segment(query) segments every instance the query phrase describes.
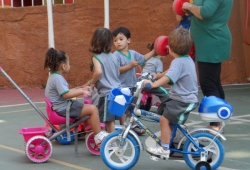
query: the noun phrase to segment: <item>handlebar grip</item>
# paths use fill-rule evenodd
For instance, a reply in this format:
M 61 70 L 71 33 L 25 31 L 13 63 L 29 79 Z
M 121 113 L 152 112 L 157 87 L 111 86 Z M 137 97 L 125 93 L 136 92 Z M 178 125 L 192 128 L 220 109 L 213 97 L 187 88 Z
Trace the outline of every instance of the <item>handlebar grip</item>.
M 151 84 L 149 83 L 148 83 L 144 86 L 147 88 L 151 88 Z

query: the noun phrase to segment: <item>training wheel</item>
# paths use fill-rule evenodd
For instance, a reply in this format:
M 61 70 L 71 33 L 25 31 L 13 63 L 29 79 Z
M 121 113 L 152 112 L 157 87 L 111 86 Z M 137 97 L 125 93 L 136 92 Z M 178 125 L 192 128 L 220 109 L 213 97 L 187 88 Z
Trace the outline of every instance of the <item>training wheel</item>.
M 88 134 L 85 140 L 86 145 L 88 149 L 92 154 L 96 155 L 100 155 L 100 146 L 96 145 L 95 143 L 94 136 L 95 136 L 93 132 L 92 132 Z
M 174 0 L 173 4 L 173 8 L 174 12 L 178 15 L 184 16 L 186 13 L 187 12 L 182 9 L 183 3 L 187 2 L 191 2 L 188 0 Z
M 64 134 L 60 135 L 56 138 L 59 143 L 63 145 L 68 145 L 72 143 L 73 140 L 74 142 L 74 133 L 72 132 L 70 132 L 70 141 L 67 141 L 67 133 L 62 133 Z
M 31 138 L 30 138 L 27 143 L 26 146 L 26 154 L 28 158 L 32 161 L 37 163 L 41 163 L 47 161 L 51 155 L 52 153 L 52 146 L 51 141 L 47 138 L 43 136 L 35 136 Z
M 168 47 L 168 37 L 166 36 L 159 36 L 155 41 L 154 45 L 155 53 L 158 55 L 165 56 L 169 54 L 169 51 L 167 47 Z
M 199 161 L 201 162 L 197 163 L 196 167 L 195 165 L 195 170 L 211 170 L 211 167 L 209 163 L 204 161 Z

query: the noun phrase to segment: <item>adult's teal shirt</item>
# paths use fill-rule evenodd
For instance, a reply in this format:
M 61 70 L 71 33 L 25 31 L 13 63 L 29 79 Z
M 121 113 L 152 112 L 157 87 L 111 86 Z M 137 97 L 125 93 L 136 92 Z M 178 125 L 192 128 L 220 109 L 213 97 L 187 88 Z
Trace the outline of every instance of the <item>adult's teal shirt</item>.
M 203 19 L 199 19 L 193 15 L 191 17 L 191 23 L 190 30 L 195 46 L 195 52 L 196 52 L 195 56 L 196 61 L 202 62 L 215 63 L 219 63 L 229 58 L 231 51 L 232 37 L 227 23 L 230 17 L 231 12 L 233 4 L 233 0 L 194 0 L 194 5 L 200 6 L 200 13 Z

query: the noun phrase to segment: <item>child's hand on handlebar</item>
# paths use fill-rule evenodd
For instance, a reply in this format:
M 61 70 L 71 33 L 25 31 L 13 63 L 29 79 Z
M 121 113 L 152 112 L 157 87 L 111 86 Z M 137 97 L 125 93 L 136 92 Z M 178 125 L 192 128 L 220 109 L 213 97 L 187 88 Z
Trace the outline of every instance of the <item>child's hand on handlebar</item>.
M 156 80 L 158 75 L 155 73 L 151 73 L 150 75 L 154 78 L 151 80 Z
M 86 95 L 91 96 L 91 91 L 90 91 L 86 89 L 83 90 L 83 95 Z
M 149 80 L 144 80 L 143 82 L 143 86 L 146 87 L 146 84 L 150 84 L 150 88 L 152 88 L 152 84 L 154 84 Z
M 82 88 L 85 90 L 90 91 L 92 90 L 92 87 L 90 86 L 86 86 Z

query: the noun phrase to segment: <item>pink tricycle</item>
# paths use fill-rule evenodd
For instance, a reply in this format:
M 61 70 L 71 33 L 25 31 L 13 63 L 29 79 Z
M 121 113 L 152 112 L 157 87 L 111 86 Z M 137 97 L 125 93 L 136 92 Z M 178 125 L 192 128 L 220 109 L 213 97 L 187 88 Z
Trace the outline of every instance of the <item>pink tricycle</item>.
M 25 152 L 28 158 L 33 162 L 40 163 L 44 162 L 48 160 L 52 153 L 52 144 L 51 142 L 59 137 L 64 140 L 65 139 L 68 141 L 74 141 L 75 147 L 75 152 L 78 153 L 78 129 L 79 125 L 89 118 L 84 117 L 80 119 L 70 119 L 70 123 L 68 128 L 61 128 L 59 131 L 54 125 L 66 124 L 66 118 L 58 115 L 55 111 L 52 110 L 52 105 L 50 101 L 46 98 L 45 99 L 46 104 L 47 118 L 27 96 L 17 85 L 0 66 L 0 70 L 4 75 L 17 89 L 31 105 L 39 114 L 45 121 L 50 127 L 41 126 L 33 127 L 25 127 L 19 129 L 19 133 L 23 135 L 25 143 Z M 86 137 L 85 142 L 88 149 L 91 153 L 96 155 L 100 155 L 100 147 L 95 144 L 94 139 L 94 135 L 91 129 L 91 126 L 86 126 L 81 133 L 85 133 Z M 105 127 L 104 124 L 100 124 L 101 129 Z M 74 132 L 68 133 L 70 129 L 74 129 Z M 67 133 L 70 136 L 63 136 Z

